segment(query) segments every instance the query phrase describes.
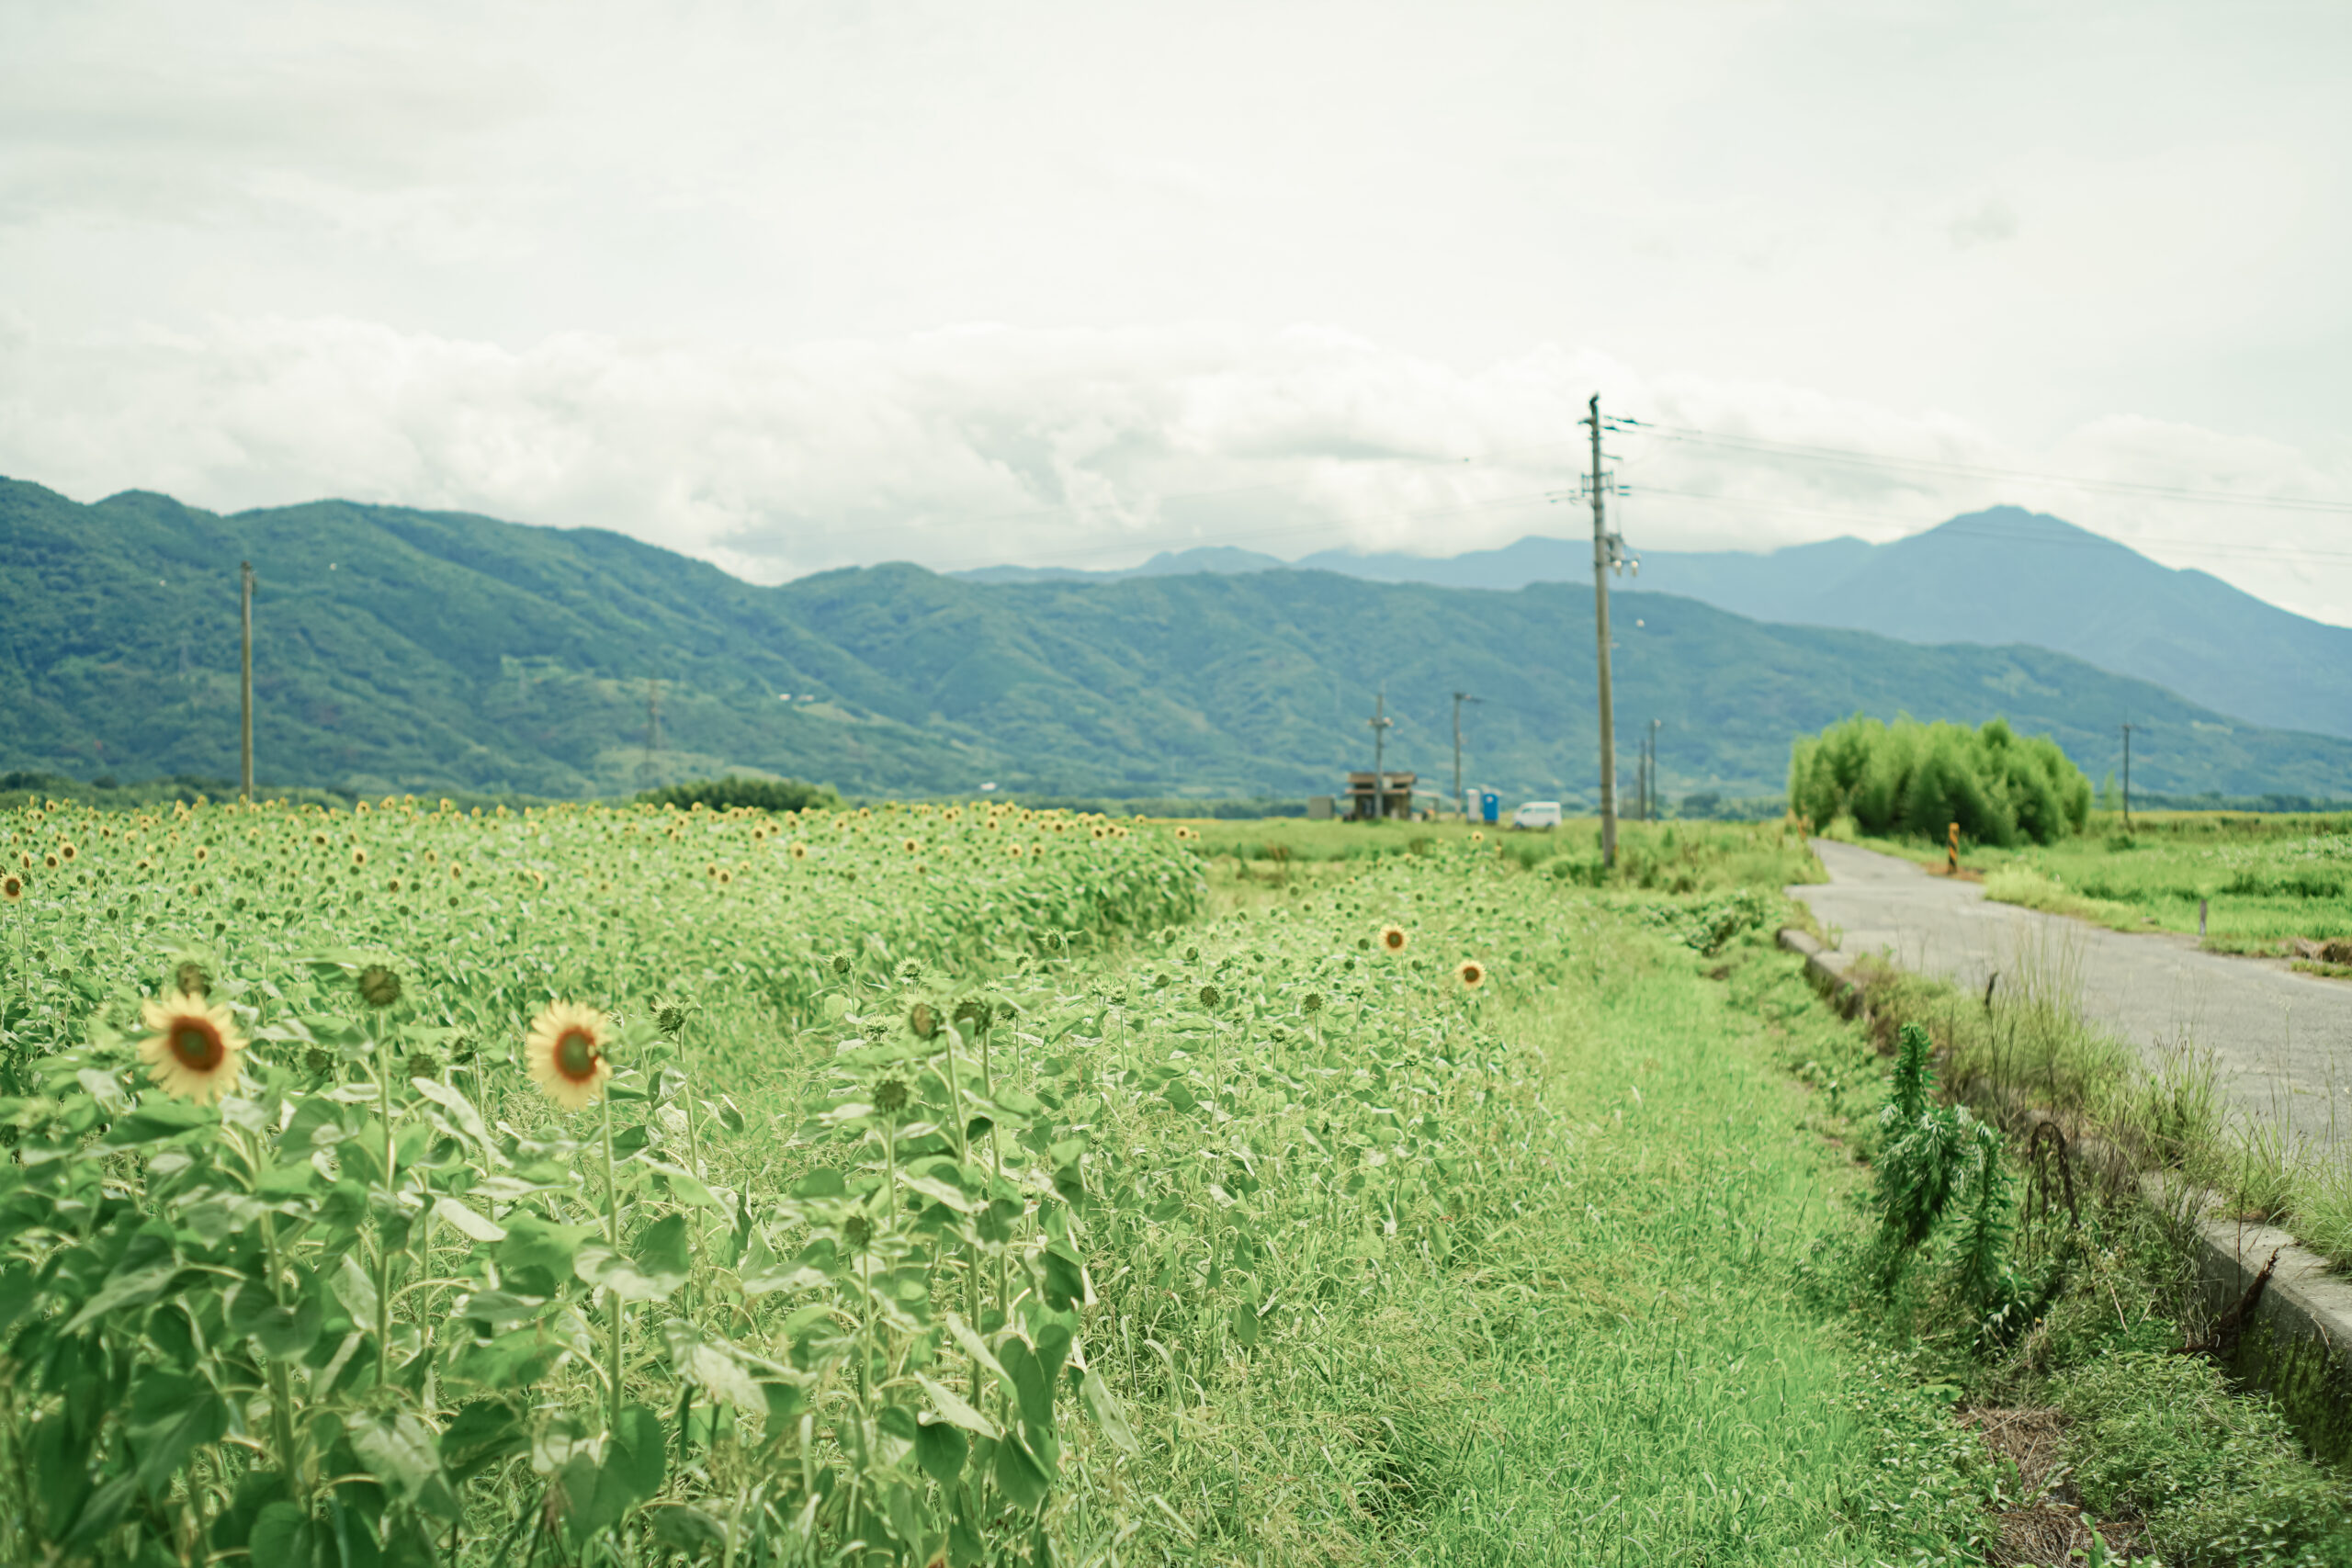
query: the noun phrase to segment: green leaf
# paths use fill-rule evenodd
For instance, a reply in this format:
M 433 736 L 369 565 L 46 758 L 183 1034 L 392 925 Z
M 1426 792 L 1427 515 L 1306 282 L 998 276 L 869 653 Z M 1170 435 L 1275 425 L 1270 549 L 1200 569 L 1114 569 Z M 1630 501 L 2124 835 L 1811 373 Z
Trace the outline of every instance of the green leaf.
M 616 1255 L 602 1243 L 586 1243 L 580 1247 L 572 1261 L 574 1274 L 586 1283 L 606 1289 L 625 1301 L 648 1302 L 663 1300 L 686 1282 L 686 1271 L 650 1272 L 639 1268 L 635 1261 Z
M 605 1469 L 624 1483 L 633 1502 L 649 1500 L 660 1492 L 666 1472 L 667 1446 L 659 1416 L 642 1404 L 625 1406 L 607 1447 Z
M 727 1538 L 726 1527 L 706 1510 L 688 1505 L 672 1505 L 655 1510 L 650 1517 L 655 1539 L 691 1559 L 700 1553 L 723 1551 Z
M 354 1254 L 345 1252 L 339 1261 L 336 1271 L 329 1285 L 334 1293 L 356 1324 L 374 1325 L 379 1312 L 379 1300 L 376 1283 Z
M 596 1233 L 596 1227 L 557 1224 L 527 1213 L 513 1213 L 505 1220 L 506 1239 L 497 1244 L 492 1255 L 503 1273 L 530 1269 L 545 1269 L 550 1286 L 573 1274 L 574 1261 L 580 1247 Z
M 219 1126 L 220 1118 L 217 1111 L 151 1093 L 134 1112 L 111 1122 L 102 1141 L 112 1148 L 137 1147 L 175 1138 L 191 1132 Z
M 175 1258 L 112 1275 L 65 1325 L 65 1333 L 73 1334 L 100 1318 L 128 1308 L 145 1305 L 165 1294 L 184 1269 Z
M 662 1178 L 671 1194 L 678 1201 L 690 1205 L 717 1211 L 722 1208 L 718 1199 L 702 1180 L 682 1167 L 648 1158 L 641 1163 L 653 1173 Z
M 494 1223 L 455 1198 L 443 1196 L 435 1200 L 433 1210 L 435 1215 L 471 1240 L 483 1243 L 502 1242 L 508 1234 L 505 1228 Z
M 1053 1397 L 1051 1382 L 1028 1344 L 1015 1337 L 1008 1337 L 998 1350 L 999 1359 L 1012 1379 L 1023 1420 L 1033 1428 L 1050 1431 L 1053 1418 Z
M 1006 1433 L 997 1441 L 993 1474 L 1000 1492 L 1016 1506 L 1032 1512 L 1043 1506 L 1050 1488 L 1050 1477 L 1016 1434 Z
M 363 1413 L 351 1416 L 345 1434 L 359 1461 L 392 1495 L 447 1521 L 458 1517 L 459 1504 L 443 1472 L 434 1435 L 419 1417 L 403 1411 L 390 1414 Z
M 1125 1412 L 1098 1371 L 1089 1367 L 1081 1384 L 1081 1396 L 1099 1427 L 1114 1446 L 1132 1457 L 1140 1457 L 1140 1448 Z
M 437 1440 L 441 1462 L 452 1484 L 458 1485 L 499 1461 L 528 1449 L 529 1436 L 515 1407 L 501 1399 L 476 1399 L 462 1406 Z
M 1018 1393 L 1012 1375 L 978 1335 L 956 1314 L 949 1313 L 946 1319 L 951 1334 L 960 1348 L 996 1377 L 1007 1393 Z
M 1068 1311 L 1073 1304 L 1086 1299 L 1086 1283 L 1080 1264 L 1058 1246 L 1047 1247 L 1043 1256 L 1043 1292 L 1047 1305 L 1057 1312 Z
M 917 1461 L 923 1472 L 943 1487 L 953 1487 L 967 1459 L 969 1445 L 956 1425 L 941 1421 L 925 1423 L 919 1427 L 916 1443 Z
M 955 1426 L 985 1437 L 997 1437 L 997 1428 L 984 1415 L 956 1393 L 928 1376 L 919 1373 L 916 1378 L 940 1417 Z
M 248 1538 L 248 1561 L 259 1568 L 308 1568 L 314 1557 L 314 1538 L 311 1523 L 302 1509 L 294 1503 L 281 1500 L 268 1503 L 261 1508 Z
M 720 1337 L 705 1334 L 697 1325 L 682 1319 L 671 1319 L 662 1327 L 673 1366 L 681 1379 L 704 1390 L 712 1396 L 746 1411 L 765 1409 L 765 1398 L 754 1371 L 775 1376 L 785 1375 L 789 1370 L 743 1351 Z
M 153 1497 L 162 1498 L 174 1476 L 193 1449 L 220 1440 L 227 1428 L 227 1405 L 209 1385 L 198 1379 L 149 1371 L 134 1384 L 126 1428 L 136 1454 L 136 1472 L 140 1484 Z
M 691 1273 L 690 1230 L 686 1215 L 673 1214 L 645 1229 L 630 1247 L 631 1255 L 649 1274 L 659 1276 L 676 1275 L 682 1282 Z

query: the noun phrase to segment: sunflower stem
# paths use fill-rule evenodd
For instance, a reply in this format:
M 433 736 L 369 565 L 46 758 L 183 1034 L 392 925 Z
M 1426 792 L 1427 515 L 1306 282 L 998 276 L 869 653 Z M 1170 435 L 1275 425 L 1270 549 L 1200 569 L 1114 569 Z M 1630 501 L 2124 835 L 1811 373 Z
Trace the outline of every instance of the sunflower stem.
M 396 1139 L 391 1110 L 389 1079 L 382 1055 L 384 1047 L 379 1040 L 373 1066 L 379 1089 L 379 1112 L 385 1127 L 384 1178 L 387 1213 L 379 1220 L 379 1247 L 378 1331 L 379 1359 L 377 1382 L 380 1388 L 390 1383 L 390 1328 L 392 1295 L 391 1215 L 397 1213 Z
M 609 1307 L 609 1429 L 617 1433 L 623 1407 L 623 1339 L 625 1328 L 625 1304 L 618 1292 L 608 1285 Z M 616 1190 L 611 1097 L 608 1085 L 601 1099 L 605 1201 L 608 1244 L 616 1258 L 620 1246 Z
M 268 1359 L 272 1422 L 281 1469 L 307 1514 L 310 1497 L 308 1483 L 299 1449 L 293 1413 L 290 1382 L 283 1359 L 272 1354 Z M 260 1216 L 260 1226 L 269 1269 L 272 1298 L 279 1306 L 284 1306 L 284 1266 L 272 1215 L 265 1211 Z

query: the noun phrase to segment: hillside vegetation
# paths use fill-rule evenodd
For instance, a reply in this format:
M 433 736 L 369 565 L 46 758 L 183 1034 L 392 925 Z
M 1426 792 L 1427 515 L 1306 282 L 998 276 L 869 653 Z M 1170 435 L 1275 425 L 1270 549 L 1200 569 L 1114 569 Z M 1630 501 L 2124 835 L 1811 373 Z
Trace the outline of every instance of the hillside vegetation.
M 1596 750 L 1590 592 L 1572 584 L 1494 592 L 1293 572 L 988 586 L 893 565 L 763 587 L 614 534 L 337 502 L 220 516 L 138 492 L 84 506 L 27 483 L 0 482 L 0 767 L 74 774 L 236 776 L 237 562 L 257 570 L 256 759 L 263 784 L 444 794 L 461 788 L 547 796 L 615 795 L 728 772 L 811 779 L 856 794 L 965 791 L 987 782 L 1035 795 L 1297 797 L 1331 791 L 1343 770 L 1370 763 L 1364 720 L 1384 684 L 1392 717 L 1387 762 L 1451 787 L 1450 691 L 1473 690 L 1466 780 L 1523 797 L 1589 800 Z M 1628 734 L 1655 716 L 1665 795 L 1772 795 L 1782 786 L 1788 738 L 1853 714 L 1928 713 L 1973 724 L 2002 716 L 2103 772 L 2121 715 L 2136 720 L 2134 782 L 2155 791 L 2338 795 L 2352 773 L 2352 741 L 2246 728 L 2154 687 L 2035 648 L 1922 647 L 1860 633 L 1761 625 L 1684 599 L 1629 592 L 1617 604 L 1617 713 Z

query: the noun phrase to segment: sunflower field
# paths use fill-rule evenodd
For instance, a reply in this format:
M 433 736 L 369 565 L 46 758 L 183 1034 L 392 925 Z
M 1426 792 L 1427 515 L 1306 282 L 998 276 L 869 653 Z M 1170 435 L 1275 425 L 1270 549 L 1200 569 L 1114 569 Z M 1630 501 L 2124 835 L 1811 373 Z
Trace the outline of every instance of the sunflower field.
M 0 1560 L 48 1563 L 1077 1563 L 1392 1560 L 1432 1510 L 1461 1502 L 1434 1419 L 1470 1422 L 1524 1299 L 1589 1325 L 1631 1277 L 1574 1165 L 1626 1130 L 1625 1110 L 1561 1111 L 1558 1073 L 1510 1022 L 1534 1006 L 1591 1010 L 1674 948 L 1657 930 L 1470 842 L 1216 917 L 1197 857 L 1171 832 L 1062 814 L 955 807 L 785 814 L 577 807 L 487 815 L 393 798 L 349 812 L 217 804 L 129 817 L 36 805 L 1 819 L 0 1165 Z M 1871 1419 L 1848 1416 L 1822 1426 L 1814 1481 L 1654 1514 L 1673 1539 L 1754 1540 L 1759 1508 L 1827 1561 L 1864 1561 L 1903 1506 L 1884 1514 Z M 1735 1177 L 1705 1192 L 1640 1154 L 1673 1247 L 1764 1246 Z M 1627 1482 L 1579 1528 L 1623 1548 L 1642 1486 L 1679 1486 L 1672 1470 Z M 1700 1399 L 1759 1398 L 1737 1376 Z M 1708 1025 L 1677 1019 L 1696 1064 Z

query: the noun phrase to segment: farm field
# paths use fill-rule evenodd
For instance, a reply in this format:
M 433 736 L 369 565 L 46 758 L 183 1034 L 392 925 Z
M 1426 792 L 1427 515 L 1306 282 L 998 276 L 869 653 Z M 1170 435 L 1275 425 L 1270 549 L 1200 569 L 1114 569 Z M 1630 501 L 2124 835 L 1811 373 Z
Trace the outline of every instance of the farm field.
M 1943 1285 L 1958 1242 L 1933 1242 L 1909 1273 L 1905 1334 L 1873 1329 L 1869 1176 L 1855 1166 L 1890 1079 L 1869 1037 L 1813 1007 L 1769 931 L 1805 852 L 1770 827 L 1674 823 L 1628 835 L 1628 877 L 1592 887 L 1574 830 L 1535 862 L 1464 832 L 1372 860 L 1248 853 L 1317 825 L 1250 824 L 1226 852 L 1193 829 L 958 806 L 794 815 L 579 808 L 481 813 L 390 798 L 361 812 L 209 806 L 129 815 L 28 808 L 6 818 L 0 1074 L 0 1555 L 12 1562 L 372 1563 L 1877 1562 L 1975 1560 L 2003 1473 L 1951 1414 L 1966 1350 Z M 2134 1346 L 2177 1340 L 2152 1296 L 2120 1328 Z M 2097 1315 L 2044 1370 L 2109 1346 Z
M 1987 897 L 2056 913 L 2075 915 L 2120 931 L 2198 931 L 2199 900 L 2206 900 L 2205 946 L 2212 951 L 2280 955 L 2289 938 L 2352 939 L 2352 815 L 2167 811 L 2133 813 L 2132 831 L 2125 833 L 2120 814 L 2100 812 L 2086 831 L 2044 846 L 1969 848 L 1964 863 L 1984 873 Z M 1942 848 L 1909 840 L 1856 840 L 1940 867 Z

